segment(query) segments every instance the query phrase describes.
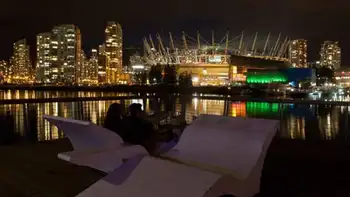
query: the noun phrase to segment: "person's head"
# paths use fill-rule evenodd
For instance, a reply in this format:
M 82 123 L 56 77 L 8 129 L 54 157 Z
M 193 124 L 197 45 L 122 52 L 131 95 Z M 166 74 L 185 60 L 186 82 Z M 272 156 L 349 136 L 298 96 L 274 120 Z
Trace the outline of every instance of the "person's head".
M 105 121 L 114 121 L 118 119 L 120 119 L 120 118 L 122 114 L 122 109 L 121 104 L 117 103 L 112 103 L 114 104 L 111 104 L 107 112 L 106 116 Z
M 130 116 L 133 117 L 140 117 L 142 112 L 142 105 L 138 103 L 134 103 L 130 105 L 129 108 Z

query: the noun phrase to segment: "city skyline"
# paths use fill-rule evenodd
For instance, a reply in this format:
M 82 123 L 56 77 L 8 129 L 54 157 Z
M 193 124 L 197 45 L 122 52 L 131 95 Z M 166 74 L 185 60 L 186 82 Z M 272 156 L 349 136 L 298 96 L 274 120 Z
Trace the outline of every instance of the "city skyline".
M 36 34 L 46 31 L 56 24 L 76 24 L 83 33 L 84 50 L 88 52 L 103 42 L 104 36 L 100 29 L 104 28 L 107 21 L 114 20 L 123 24 L 125 39 L 125 46 L 141 45 L 143 35 L 159 33 L 166 34 L 170 31 L 178 35 L 183 30 L 192 34 L 198 29 L 202 32 L 214 30 L 219 34 L 220 30 L 225 31 L 228 27 L 232 33 L 238 35 L 241 30 L 253 33 L 257 31 L 265 33 L 271 32 L 280 33 L 295 38 L 303 38 L 309 41 L 309 62 L 319 59 L 319 47 L 325 39 L 339 41 L 344 54 L 349 54 L 350 47 L 345 44 L 350 42 L 348 35 L 350 31 L 346 19 L 350 17 L 346 9 L 350 2 L 343 0 L 338 0 L 328 3 L 311 0 L 307 1 L 285 1 L 281 2 L 276 0 L 264 1 L 243 0 L 233 1 L 221 1 L 216 3 L 221 9 L 213 9 L 213 5 L 206 4 L 197 0 L 189 2 L 185 1 L 169 1 L 165 2 L 151 1 L 146 2 L 139 0 L 132 2 L 117 2 L 109 0 L 103 0 L 96 4 L 89 4 L 78 0 L 68 6 L 64 3 L 56 5 L 51 2 L 40 3 L 36 0 L 29 3 L 23 0 L 18 0 L 15 4 L 11 2 L 5 2 L 0 13 L 0 22 L 6 27 L 2 33 L 0 53 L 0 59 L 4 59 L 10 56 L 12 43 L 24 37 L 28 38 L 30 46 L 34 46 Z M 348 66 L 350 58 L 345 57 L 344 64 Z M 65 14 L 56 14 L 63 10 Z M 116 13 L 114 8 L 120 8 Z M 80 9 L 83 4 L 85 9 Z M 17 10 L 15 15 L 12 10 Z
M 108 58 L 112 58 L 116 65 L 120 65 L 125 66 L 122 54 L 126 50 L 130 47 L 132 48 L 134 46 L 124 46 L 124 33 L 121 33 L 125 30 L 121 28 L 120 22 L 113 25 L 115 25 L 119 30 L 115 30 L 114 29 L 115 33 L 120 32 L 120 39 L 118 41 L 114 40 L 113 43 L 109 43 L 110 46 L 114 45 L 114 47 L 109 47 L 109 50 L 114 50 L 120 52 L 113 52 L 113 53 L 105 51 L 107 56 L 111 56 Z M 318 51 L 314 54 L 309 54 L 309 40 L 303 38 L 295 39 L 295 41 L 301 40 L 305 40 L 307 42 L 306 51 L 304 48 L 304 52 L 306 55 L 306 62 L 303 63 L 306 68 L 306 63 L 310 62 L 321 61 L 322 57 L 320 47 L 318 47 Z M 104 38 L 102 42 L 96 46 L 92 46 L 87 50 L 81 47 L 81 49 L 88 58 L 92 55 L 91 51 L 95 49 L 101 50 L 101 47 L 104 47 L 103 51 L 104 50 L 108 49 L 105 44 L 107 44 L 109 39 L 116 39 L 114 38 L 109 38 L 105 31 Z M 30 53 L 30 60 L 35 69 L 37 65 L 38 58 L 37 53 L 34 54 Z M 332 40 L 332 41 L 328 39 L 321 42 L 319 46 L 323 46 L 325 42 L 337 43 L 336 46 L 342 49 L 340 42 L 336 40 Z M 143 44 L 138 45 L 138 52 L 142 52 Z M 8 58 L 0 59 L 9 62 L 11 57 L 10 55 Z M 37 42 L 34 46 L 30 46 L 29 48 L 37 49 Z M 114 23 L 114 21 L 108 21 L 105 28 L 108 28 L 110 22 Z M 309 56 L 315 56 L 316 53 L 316 58 L 310 60 Z M 16 41 L 16 42 L 20 40 L 29 40 L 25 37 Z M 84 32 L 80 32 L 82 38 L 84 36 Z M 340 66 L 344 66 L 344 62 L 340 62 Z M 121 55 L 122 59 L 115 58 Z M 44 32 L 42 33 L 38 33 L 38 35 L 48 33 Z M 81 39 L 82 47 L 84 44 L 82 39 Z M 77 25 L 71 24 L 76 27 L 79 28 Z M 344 55 L 343 49 L 341 55 Z M 315 43 L 311 43 L 311 45 L 315 45 Z M 122 68 L 118 67 L 118 71 Z M 58 26 L 63 26 L 61 25 L 55 25 Z M 106 43 L 104 44 L 101 45 L 101 43 Z M 215 31 L 210 31 L 213 32 Z M 37 50 L 32 50 L 35 51 Z

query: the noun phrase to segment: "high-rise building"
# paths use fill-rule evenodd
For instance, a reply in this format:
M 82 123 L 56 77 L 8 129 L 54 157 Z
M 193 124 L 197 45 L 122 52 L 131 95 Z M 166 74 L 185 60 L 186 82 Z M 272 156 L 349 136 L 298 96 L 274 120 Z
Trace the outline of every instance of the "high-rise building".
M 7 62 L 3 60 L 1 60 L 0 63 L 0 82 L 7 81 L 9 80 L 12 73 L 11 72 L 11 68 Z
M 90 56 L 89 63 L 89 72 L 90 80 L 95 83 L 99 82 L 98 81 L 98 70 L 99 66 L 98 61 L 98 53 L 96 49 L 92 49 L 91 58 Z
M 81 51 L 81 63 L 82 67 L 81 65 L 80 75 L 81 81 L 85 81 L 85 79 L 89 77 L 88 68 L 88 60 L 84 51 Z
M 37 41 L 36 46 L 37 46 L 36 73 L 36 80 L 42 83 L 49 83 L 51 82 L 50 75 L 51 62 L 50 55 L 51 33 L 49 32 L 45 32 L 47 33 L 41 33 L 37 35 Z
M 293 67 L 302 68 L 307 67 L 307 40 L 302 39 L 292 40 L 289 49 L 289 55 L 290 61 Z
M 81 34 L 79 28 L 74 25 L 61 25 L 53 28 L 52 32 L 50 48 L 50 56 L 51 62 L 50 77 L 52 82 L 75 83 L 79 83 L 81 78 L 82 61 L 81 58 Z
M 18 41 L 13 44 L 13 70 L 14 74 L 19 81 L 23 82 L 27 82 L 29 79 L 29 75 L 31 71 L 31 65 L 29 51 L 29 47 L 27 44 L 26 39 L 23 39 Z
M 123 66 L 122 65 L 122 40 L 123 42 L 122 33 L 122 28 L 120 24 L 118 23 L 112 22 L 108 22 L 107 26 L 105 30 L 105 49 L 106 57 L 107 55 L 109 61 L 108 64 L 106 71 L 107 71 L 107 82 L 110 83 L 118 83 L 118 76 L 122 71 Z
M 105 49 L 105 44 L 99 46 L 98 57 L 98 82 L 101 83 L 106 83 L 107 81 L 106 71 L 108 66 L 108 57 L 106 56 Z
M 87 58 L 84 52 L 82 52 L 82 64 L 81 77 L 82 81 L 80 82 L 87 84 L 96 84 L 98 81 L 98 54 L 96 49 L 92 49 L 92 53 L 90 58 Z
M 326 41 L 321 45 L 320 56 L 320 63 L 322 67 L 324 67 L 332 69 L 339 69 L 341 64 L 341 50 L 337 41 Z

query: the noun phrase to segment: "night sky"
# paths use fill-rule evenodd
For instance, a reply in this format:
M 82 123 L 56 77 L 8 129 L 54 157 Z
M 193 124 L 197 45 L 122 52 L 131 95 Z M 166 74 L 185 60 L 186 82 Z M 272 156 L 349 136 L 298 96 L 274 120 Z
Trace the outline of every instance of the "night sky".
M 232 35 L 239 35 L 242 30 L 252 35 L 257 31 L 266 35 L 269 31 L 277 35 L 280 31 L 284 35 L 294 38 L 304 38 L 308 40 L 309 48 L 309 61 L 319 59 L 318 51 L 323 40 L 339 40 L 343 53 L 343 65 L 350 65 L 350 0 L 342 0 L 323 1 L 319 0 L 228 0 L 224 1 L 184 0 L 103 0 L 94 1 L 78 0 L 5 0 L 0 2 L 0 21 L 2 26 L 0 41 L 0 59 L 8 59 L 12 52 L 12 42 L 22 38 L 27 38 L 30 42 L 33 57 L 35 53 L 35 35 L 41 32 L 50 31 L 54 25 L 68 23 L 76 24 L 82 30 L 83 42 L 83 48 L 87 51 L 97 46 L 103 42 L 105 25 L 108 20 L 115 20 L 122 24 L 124 31 L 124 47 L 140 45 L 142 41 L 142 37 L 151 33 L 158 33 L 165 34 L 170 30 L 175 35 L 180 35 L 182 29 L 195 37 L 195 32 L 198 28 L 208 40 L 212 29 L 224 36 L 224 32 L 229 28 Z

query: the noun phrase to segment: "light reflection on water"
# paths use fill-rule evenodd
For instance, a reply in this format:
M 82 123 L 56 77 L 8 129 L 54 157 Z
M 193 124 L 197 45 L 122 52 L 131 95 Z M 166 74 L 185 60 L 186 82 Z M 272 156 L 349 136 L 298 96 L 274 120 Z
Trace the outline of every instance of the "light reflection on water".
M 0 105 L 0 115 L 12 114 L 15 126 L 14 131 L 22 136 L 32 136 L 35 131 L 35 137 L 40 141 L 62 138 L 63 134 L 41 118 L 45 114 L 51 115 L 91 121 L 96 124 L 101 125 L 107 110 L 112 103 L 117 102 L 126 107 L 132 103 L 141 103 L 144 107 L 145 111 L 149 113 L 156 111 L 172 111 L 173 114 L 181 114 L 187 122 L 191 123 L 193 117 L 202 114 L 208 114 L 225 115 L 237 117 L 253 117 L 260 118 L 277 119 L 281 120 L 281 124 L 279 134 L 279 138 L 298 140 L 346 140 L 349 133 L 348 124 L 350 107 L 345 106 L 286 104 L 255 102 L 234 102 L 222 100 L 211 100 L 196 98 L 178 98 L 170 97 L 164 101 L 158 98 L 109 101 L 64 102 L 28 104 L 14 104 Z M 34 123 L 28 120 L 31 117 L 35 117 Z
M 100 92 L 78 91 L 45 91 L 23 90 L 0 90 L 0 100 L 23 99 L 32 99 L 55 98 L 63 98 L 86 97 L 96 97 L 129 96 L 136 95 L 133 93 L 129 93 L 107 92 Z M 350 102 L 350 95 L 331 94 L 329 95 L 314 94 L 310 94 L 304 98 L 300 98 L 298 99 L 311 100 L 337 101 Z M 226 97 L 222 95 L 208 94 L 201 94 L 195 93 L 191 96 L 212 97 L 220 98 L 224 99 Z M 289 97 L 283 96 L 278 96 L 276 97 L 268 97 L 270 98 L 281 99 L 285 99 Z
M 68 98 L 77 97 L 98 97 L 117 96 L 129 96 L 133 94 L 129 93 L 125 93 L 107 92 L 98 92 L 76 91 L 45 91 L 23 90 L 3 90 L 1 91 L 0 92 L 0 100 L 22 99 L 32 99 L 53 98 L 65 98 L 70 97 Z

